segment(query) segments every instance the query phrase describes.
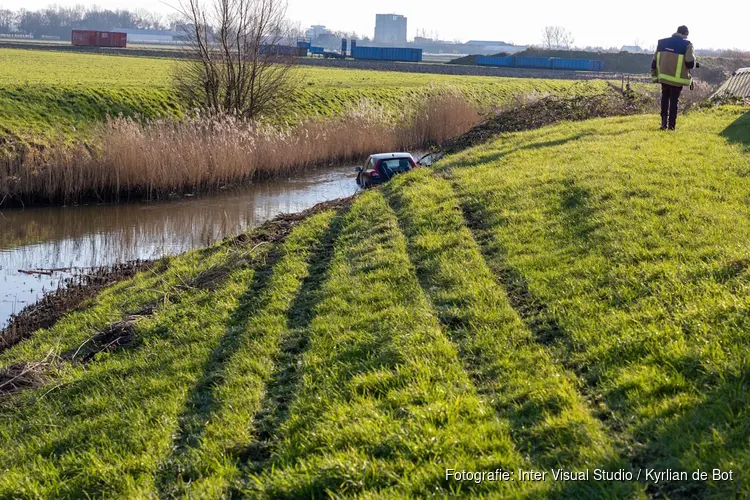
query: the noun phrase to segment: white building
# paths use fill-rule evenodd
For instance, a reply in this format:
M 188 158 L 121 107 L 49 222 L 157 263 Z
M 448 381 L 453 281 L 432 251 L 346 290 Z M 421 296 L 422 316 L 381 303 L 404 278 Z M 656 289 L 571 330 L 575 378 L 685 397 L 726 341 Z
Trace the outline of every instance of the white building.
M 305 33 L 306 39 L 313 40 L 321 36 L 330 34 L 330 30 L 329 30 L 323 25 L 312 25 Z
M 176 32 L 164 30 L 136 29 L 125 29 L 112 29 L 111 32 L 121 32 L 127 34 L 127 43 L 137 43 L 156 44 L 160 43 L 167 44 L 174 43 L 176 38 L 182 34 Z
M 376 24 L 374 38 L 375 42 L 382 43 L 406 43 L 407 39 L 407 18 L 401 15 L 393 14 L 376 14 Z
M 621 52 L 638 53 L 647 53 L 648 51 L 638 46 L 623 46 L 620 50 Z

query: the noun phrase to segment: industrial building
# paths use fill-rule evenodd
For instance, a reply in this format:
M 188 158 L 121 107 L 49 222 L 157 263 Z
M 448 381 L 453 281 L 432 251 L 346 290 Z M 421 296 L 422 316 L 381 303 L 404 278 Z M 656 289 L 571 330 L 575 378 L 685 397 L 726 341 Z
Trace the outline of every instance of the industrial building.
M 476 53 L 493 54 L 501 52 L 505 52 L 510 54 L 522 51 L 526 49 L 526 46 L 518 46 L 501 41 L 475 40 L 471 40 L 465 43 L 470 53 Z
M 181 33 L 165 30 L 139 29 L 122 28 L 113 30 L 112 31 L 127 33 L 127 42 L 134 43 L 157 44 L 159 43 L 168 44 L 174 43 L 181 35 Z
M 637 54 L 645 53 L 649 53 L 649 51 L 644 49 L 639 46 L 635 45 L 631 45 L 631 46 L 626 45 L 621 47 L 620 52 L 625 52 Z
M 330 30 L 327 29 L 325 25 L 312 25 L 305 33 L 305 37 L 311 40 L 313 40 L 319 37 L 331 34 Z
M 395 14 L 376 14 L 376 24 L 374 37 L 375 43 L 386 43 L 390 44 L 397 43 L 406 43 L 407 39 L 407 17 Z

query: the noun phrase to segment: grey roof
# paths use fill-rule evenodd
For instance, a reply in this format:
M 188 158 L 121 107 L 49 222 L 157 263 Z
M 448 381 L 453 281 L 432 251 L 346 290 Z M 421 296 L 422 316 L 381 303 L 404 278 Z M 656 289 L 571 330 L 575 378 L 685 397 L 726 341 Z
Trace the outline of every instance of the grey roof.
M 503 41 L 499 41 L 479 40 L 470 40 L 465 44 L 470 45 L 493 45 L 491 46 L 500 45 L 511 45 Z
M 140 29 L 122 28 L 110 30 L 110 31 L 115 32 L 122 32 L 127 34 L 138 35 L 165 36 L 178 36 L 181 34 L 173 31 L 163 30 Z
M 750 98 L 750 68 L 744 68 L 736 71 L 717 91 L 715 95 L 729 94 L 745 98 Z

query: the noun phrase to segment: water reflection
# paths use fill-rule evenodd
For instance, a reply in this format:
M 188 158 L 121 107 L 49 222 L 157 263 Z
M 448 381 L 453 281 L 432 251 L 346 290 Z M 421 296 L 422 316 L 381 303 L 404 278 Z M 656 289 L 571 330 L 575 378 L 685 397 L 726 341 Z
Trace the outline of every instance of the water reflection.
M 38 300 L 44 292 L 57 287 L 60 280 L 70 275 L 76 269 L 98 267 L 136 259 L 151 259 L 182 252 L 211 244 L 225 237 L 250 229 L 279 214 L 301 211 L 320 202 L 351 195 L 356 191 L 353 166 L 308 172 L 303 176 L 255 185 L 235 191 L 215 195 L 154 204 L 132 204 L 0 211 L 0 326 L 4 325 L 9 315 Z M 50 276 L 28 275 L 18 270 L 69 268 Z

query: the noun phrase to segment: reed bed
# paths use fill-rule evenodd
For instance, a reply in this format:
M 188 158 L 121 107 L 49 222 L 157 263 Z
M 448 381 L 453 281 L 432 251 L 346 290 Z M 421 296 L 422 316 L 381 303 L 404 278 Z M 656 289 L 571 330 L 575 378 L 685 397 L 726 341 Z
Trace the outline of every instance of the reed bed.
M 255 181 L 292 174 L 306 168 L 356 160 L 375 152 L 424 147 L 440 143 L 465 132 L 480 121 L 479 111 L 458 92 L 443 90 L 397 111 L 365 101 L 349 108 L 342 118 L 334 119 L 313 119 L 285 128 L 238 120 L 232 116 L 212 117 L 192 117 L 181 120 L 156 120 L 144 124 L 129 118 L 111 118 L 95 132 L 95 146 L 59 144 L 45 149 L 28 149 L 16 157 L 0 160 L 0 203 L 72 203 L 90 200 L 108 202 L 131 198 L 154 199 L 165 195 L 204 192 Z

